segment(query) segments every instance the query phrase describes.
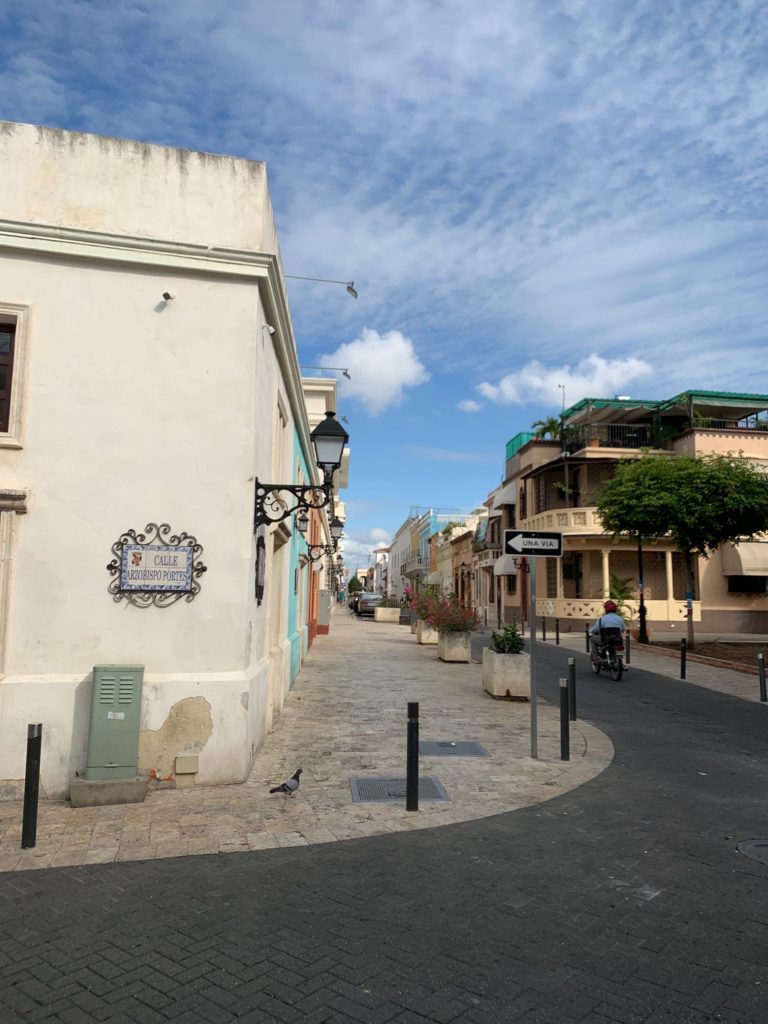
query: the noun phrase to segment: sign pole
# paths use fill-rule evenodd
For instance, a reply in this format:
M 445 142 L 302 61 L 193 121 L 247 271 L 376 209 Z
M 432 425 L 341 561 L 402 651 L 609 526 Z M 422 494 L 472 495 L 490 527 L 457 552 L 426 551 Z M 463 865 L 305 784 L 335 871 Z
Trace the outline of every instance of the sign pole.
M 536 642 L 536 556 L 530 557 L 529 586 L 530 630 L 529 657 L 530 679 L 530 705 L 531 758 L 538 759 L 537 744 L 537 697 L 535 664 Z

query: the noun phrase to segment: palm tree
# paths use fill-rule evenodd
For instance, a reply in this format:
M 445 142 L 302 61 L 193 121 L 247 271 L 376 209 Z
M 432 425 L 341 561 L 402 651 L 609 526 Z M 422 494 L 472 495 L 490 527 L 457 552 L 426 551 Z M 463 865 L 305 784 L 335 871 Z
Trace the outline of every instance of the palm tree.
M 550 416 L 545 419 L 540 419 L 536 421 L 531 425 L 535 432 L 533 436 L 537 439 L 545 439 L 548 435 L 553 441 L 559 437 L 561 429 L 561 422 L 559 418 L 555 416 Z

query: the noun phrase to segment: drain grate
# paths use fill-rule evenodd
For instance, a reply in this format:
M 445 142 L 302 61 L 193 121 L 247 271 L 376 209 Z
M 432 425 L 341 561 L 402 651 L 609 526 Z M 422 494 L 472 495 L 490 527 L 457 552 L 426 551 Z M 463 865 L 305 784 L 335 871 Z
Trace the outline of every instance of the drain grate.
M 741 842 L 737 846 L 737 850 L 743 855 L 764 865 L 768 865 L 768 838 L 759 838 Z
M 406 795 L 406 778 L 377 778 L 373 777 L 363 778 L 350 778 L 352 798 L 353 802 L 394 802 L 405 801 Z M 441 784 L 435 777 L 419 777 L 419 800 L 430 801 L 449 801 L 449 796 Z
M 475 757 L 485 757 L 489 756 L 487 752 L 479 743 L 472 741 L 420 741 L 419 750 L 421 755 L 433 757 L 440 756 Z

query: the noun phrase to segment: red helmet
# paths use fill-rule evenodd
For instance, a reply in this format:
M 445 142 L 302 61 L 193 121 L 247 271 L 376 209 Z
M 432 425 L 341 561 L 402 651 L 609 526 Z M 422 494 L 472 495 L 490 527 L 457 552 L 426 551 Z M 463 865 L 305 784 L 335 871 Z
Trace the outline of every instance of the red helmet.
M 617 604 L 612 600 L 607 600 L 603 606 L 605 612 L 617 612 Z

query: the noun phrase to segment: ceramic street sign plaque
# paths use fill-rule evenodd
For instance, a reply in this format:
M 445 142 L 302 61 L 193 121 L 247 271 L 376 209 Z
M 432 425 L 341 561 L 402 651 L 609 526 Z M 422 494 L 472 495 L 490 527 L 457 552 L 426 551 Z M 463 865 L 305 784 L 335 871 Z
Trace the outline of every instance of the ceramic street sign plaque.
M 152 544 L 147 545 L 135 544 L 124 544 L 122 551 L 120 586 L 121 590 L 162 591 L 190 591 L 192 587 L 193 551 L 191 547 L 174 547 Z
M 562 557 L 562 533 L 532 531 L 506 530 L 504 534 L 504 553 L 512 555 L 536 555 Z

